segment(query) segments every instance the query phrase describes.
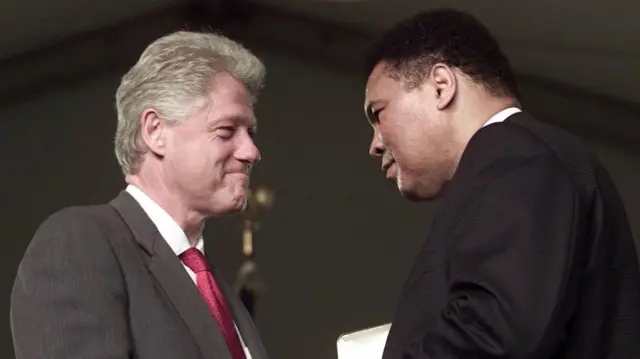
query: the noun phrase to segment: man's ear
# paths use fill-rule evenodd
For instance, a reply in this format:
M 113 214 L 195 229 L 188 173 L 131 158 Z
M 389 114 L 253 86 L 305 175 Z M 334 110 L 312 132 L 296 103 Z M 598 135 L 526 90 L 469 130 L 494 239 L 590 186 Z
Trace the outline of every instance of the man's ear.
M 156 110 L 152 109 L 146 109 L 141 116 L 140 122 L 141 137 L 146 147 L 153 153 L 158 156 L 164 156 L 166 143 L 166 133 L 167 125 L 166 121 L 162 119 Z
M 456 94 L 457 88 L 457 83 L 455 74 L 452 68 L 445 64 L 437 63 L 431 69 L 429 76 L 432 83 L 436 90 L 436 105 L 438 110 L 442 110 L 451 104 Z

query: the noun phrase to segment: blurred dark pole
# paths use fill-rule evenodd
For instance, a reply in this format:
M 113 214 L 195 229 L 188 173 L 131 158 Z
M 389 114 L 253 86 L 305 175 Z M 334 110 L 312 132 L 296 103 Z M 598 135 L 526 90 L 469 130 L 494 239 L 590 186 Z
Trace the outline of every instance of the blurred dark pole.
M 259 228 L 259 209 L 267 209 L 272 206 L 274 198 L 273 193 L 265 188 L 259 188 L 254 191 L 250 190 L 244 215 L 242 238 L 242 243 L 243 259 L 238 270 L 234 287 L 244 305 L 252 317 L 256 320 L 257 303 L 260 296 L 266 288 L 263 278 L 256 261 L 254 247 L 254 234 Z

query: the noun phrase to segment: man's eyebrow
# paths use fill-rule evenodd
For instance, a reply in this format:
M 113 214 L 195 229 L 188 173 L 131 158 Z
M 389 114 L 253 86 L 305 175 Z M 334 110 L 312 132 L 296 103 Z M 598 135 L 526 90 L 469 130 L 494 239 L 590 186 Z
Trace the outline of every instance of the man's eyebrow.
M 240 124 L 249 127 L 257 127 L 257 119 L 255 116 L 251 118 L 241 115 L 231 114 L 229 115 L 225 115 L 212 121 L 211 124 L 213 125 L 217 125 L 221 123 L 228 122 L 232 122 L 236 124 Z

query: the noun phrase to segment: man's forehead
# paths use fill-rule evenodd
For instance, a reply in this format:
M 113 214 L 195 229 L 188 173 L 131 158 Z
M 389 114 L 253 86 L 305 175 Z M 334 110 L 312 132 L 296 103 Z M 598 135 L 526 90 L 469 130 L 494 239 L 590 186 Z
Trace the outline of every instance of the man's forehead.
M 376 97 L 377 93 L 377 79 L 370 77 L 369 78 L 365 87 L 365 102 L 370 102 Z
M 390 76 L 389 72 L 383 67 L 379 66 L 374 68 L 367 81 L 365 89 L 365 96 L 368 101 L 375 101 L 378 97 L 382 96 L 384 91 L 389 89 L 393 82 L 395 82 Z
M 377 102 L 380 101 L 384 94 L 384 86 L 380 86 L 381 84 L 381 79 L 378 75 L 375 79 L 372 75 L 367 83 L 365 89 L 364 108 L 367 112 L 367 108 L 371 106 Z
M 383 98 L 388 91 L 391 84 L 388 83 L 389 77 L 386 63 L 379 63 L 372 71 L 367 80 L 365 88 L 365 93 L 364 108 L 365 114 L 370 122 L 372 122 L 373 106 L 377 103 L 383 100 Z
M 212 125 L 216 125 L 222 123 L 232 123 L 235 125 L 250 127 L 257 127 L 257 119 L 252 106 L 233 104 L 234 105 L 221 106 L 217 108 L 210 106 L 212 107 L 207 117 L 207 121 Z
M 367 112 L 367 108 L 370 104 L 369 99 L 369 91 L 368 87 L 369 86 L 365 87 L 364 105 L 365 114 Z

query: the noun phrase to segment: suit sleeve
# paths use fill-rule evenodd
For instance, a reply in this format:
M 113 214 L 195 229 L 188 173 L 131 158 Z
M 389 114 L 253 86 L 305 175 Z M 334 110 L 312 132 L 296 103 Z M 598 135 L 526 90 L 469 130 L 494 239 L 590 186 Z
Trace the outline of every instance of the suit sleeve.
M 534 358 L 553 347 L 553 341 L 562 337 L 561 327 L 566 319 L 558 309 L 562 302 L 576 296 L 571 283 L 575 277 L 576 234 L 580 217 L 578 193 L 565 170 L 551 152 L 513 155 L 497 160 L 475 172 L 472 180 L 476 190 L 453 211 L 445 215 L 453 219 L 448 236 L 448 298 L 435 327 L 428 329 L 420 340 L 410 345 L 404 358 L 504 358 L 515 359 Z
M 131 357 L 131 352 L 124 281 L 118 262 L 108 241 L 107 233 L 96 218 L 78 208 L 60 211 L 45 221 L 37 231 L 19 267 L 11 298 L 10 318 L 16 359 L 123 359 Z

